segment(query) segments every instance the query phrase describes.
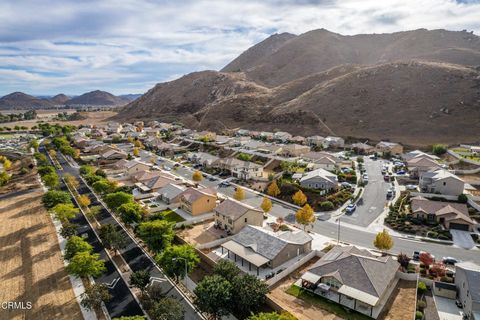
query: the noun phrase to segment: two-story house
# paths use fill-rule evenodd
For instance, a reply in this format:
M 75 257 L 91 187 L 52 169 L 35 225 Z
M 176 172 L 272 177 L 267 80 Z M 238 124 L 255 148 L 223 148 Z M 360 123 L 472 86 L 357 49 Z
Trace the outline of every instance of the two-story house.
M 424 192 L 431 193 L 436 193 L 440 194 L 447 195 L 457 196 L 463 193 L 465 185 L 464 181 L 457 176 L 450 172 L 444 169 L 435 169 L 437 170 L 429 171 L 425 172 L 420 175 L 419 185 L 420 189 Z
M 249 225 L 262 226 L 263 220 L 263 212 L 247 204 L 241 202 L 234 199 L 229 198 L 220 204 L 214 209 L 215 215 L 215 224 L 220 228 L 234 234 L 238 233 L 245 225 Z

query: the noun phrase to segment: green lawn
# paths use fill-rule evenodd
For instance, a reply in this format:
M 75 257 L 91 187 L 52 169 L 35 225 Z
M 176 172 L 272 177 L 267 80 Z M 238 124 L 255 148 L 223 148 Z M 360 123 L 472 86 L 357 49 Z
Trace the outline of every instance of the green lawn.
M 303 300 L 316 306 L 326 311 L 334 314 L 344 319 L 351 320 L 371 320 L 371 318 L 365 315 L 359 313 L 324 298 L 302 289 L 295 285 L 292 285 L 286 292 L 291 295 Z
M 164 216 L 166 221 L 171 222 L 178 223 L 186 220 L 182 218 L 182 217 L 175 212 L 169 209 L 165 210 L 160 213 Z

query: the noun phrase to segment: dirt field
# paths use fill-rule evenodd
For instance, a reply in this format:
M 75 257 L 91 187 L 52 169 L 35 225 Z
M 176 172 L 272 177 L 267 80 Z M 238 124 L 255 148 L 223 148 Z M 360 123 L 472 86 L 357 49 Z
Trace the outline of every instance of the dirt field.
M 39 119 L 33 120 L 20 121 L 7 123 L 3 123 L 2 126 L 14 128 L 16 125 L 21 126 L 25 126 L 29 128 L 38 124 L 37 122 L 41 120 L 53 124 L 58 123 L 64 125 L 69 124 L 79 126 L 77 125 L 86 124 L 95 125 L 104 123 L 108 122 L 106 119 L 115 115 L 117 112 L 107 111 L 100 111 L 96 112 L 81 112 L 81 114 L 86 116 L 87 118 L 83 120 L 73 121 L 52 121 L 47 118 L 44 114 L 40 114 Z M 59 111 L 55 110 L 55 114 L 64 111 L 59 110 Z M 53 111 L 52 109 L 47 111 Z
M 316 320 L 320 319 L 325 320 L 340 320 L 342 319 L 301 299 L 299 299 L 285 292 L 306 270 L 318 260 L 318 258 L 311 260 L 279 283 L 268 295 L 271 299 L 281 306 L 287 311 L 299 319 L 306 320 Z
M 412 319 L 415 311 L 415 301 L 416 283 L 412 281 L 408 282 L 406 281 L 400 280 L 388 303 L 391 307 L 383 319 L 386 320 L 395 320 Z
M 0 262 L 0 302 L 23 302 L 23 307 L 28 308 L 27 302 L 31 303 L 31 310 L 7 310 L 2 306 L 0 313 L 0 320 L 23 319 L 83 319 L 64 266 L 54 226 L 41 203 L 41 197 L 43 193 L 40 189 L 33 189 L 29 190 L 17 188 L 15 191 L 0 195 Z M 33 181 L 17 181 L 18 185 L 31 185 Z M 32 180 L 32 175 L 27 179 Z
M 177 232 L 179 236 L 189 243 L 193 245 L 206 243 L 214 241 L 220 239 L 220 235 L 224 233 L 214 228 L 213 227 L 214 221 L 207 221 L 207 222 L 195 225 L 191 229 L 187 229 Z

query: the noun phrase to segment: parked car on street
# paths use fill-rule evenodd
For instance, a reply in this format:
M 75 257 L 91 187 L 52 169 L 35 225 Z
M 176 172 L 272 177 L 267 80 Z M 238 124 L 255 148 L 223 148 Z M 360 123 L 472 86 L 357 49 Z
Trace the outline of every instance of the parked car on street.
M 349 213 L 353 213 L 356 209 L 356 204 L 349 204 L 346 208 L 346 212 Z
M 368 183 L 369 180 L 368 175 L 369 174 L 364 174 L 362 178 L 365 183 Z
M 219 187 L 228 187 L 232 185 L 227 181 L 222 181 L 219 185 Z
M 407 190 L 417 190 L 418 186 L 416 185 L 410 184 L 405 186 Z
M 394 197 L 395 195 L 395 191 L 394 189 L 390 189 L 387 191 L 386 198 L 389 199 L 390 199 Z
M 442 260 L 443 263 L 447 265 L 454 265 L 459 262 L 456 258 L 450 257 L 443 257 Z

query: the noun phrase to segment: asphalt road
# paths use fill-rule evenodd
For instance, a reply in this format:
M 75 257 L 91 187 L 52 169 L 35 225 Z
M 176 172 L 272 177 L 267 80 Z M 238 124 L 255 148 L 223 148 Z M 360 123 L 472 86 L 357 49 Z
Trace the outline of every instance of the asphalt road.
M 364 189 L 364 193 L 357 203 L 357 209 L 350 215 L 343 215 L 342 220 L 348 223 L 364 227 L 366 227 L 372 223 L 383 211 L 388 202 L 386 198 L 386 193 L 391 185 L 383 180 L 383 176 L 381 173 L 382 165 L 386 162 L 383 160 L 372 160 L 367 157 L 364 157 L 366 173 L 368 174 L 369 180 Z
M 381 174 L 382 160 L 374 161 L 366 158 L 366 164 L 367 172 L 369 175 L 370 183 L 368 194 L 364 195 L 365 206 L 365 211 L 359 210 L 358 217 L 362 216 L 360 220 L 369 225 L 368 221 L 372 222 L 382 211 L 386 201 L 386 192 L 389 187 L 388 183 L 383 182 L 383 177 Z M 473 261 L 480 264 L 480 251 L 476 250 L 467 250 L 449 245 L 412 240 L 400 237 L 393 237 L 395 243 L 391 253 L 398 253 L 403 252 L 411 256 L 414 251 L 422 250 L 430 252 L 438 258 L 445 256 L 451 256 L 464 261 Z M 346 242 L 368 248 L 375 249 L 373 245 L 373 241 L 375 237 L 375 233 L 341 225 L 340 240 Z M 317 220 L 314 224 L 313 229 L 314 232 L 330 238 L 337 239 L 338 224 L 334 222 Z M 282 218 L 291 223 L 295 223 L 295 209 L 274 201 L 270 214 Z M 263 198 L 250 191 L 246 190 L 246 199 L 243 201 L 255 206 L 259 207 Z M 177 170 L 171 172 L 187 179 L 191 179 L 192 174 L 194 170 L 192 168 L 180 166 Z M 218 192 L 228 196 L 232 196 L 234 192 L 234 186 L 224 188 L 218 188 Z M 221 180 L 211 181 L 204 179 L 201 184 L 208 187 L 217 187 Z M 173 162 L 167 159 L 165 162 L 169 167 L 173 167 Z M 347 216 L 341 216 L 341 222 L 347 222 Z M 369 200 L 369 194 L 373 195 L 373 199 Z M 371 211 L 368 211 L 373 207 L 379 208 Z
M 161 287 L 163 292 L 169 296 L 177 299 L 184 305 L 185 315 L 184 319 L 193 320 L 202 319 L 191 304 L 187 301 L 177 288 L 172 285 L 165 277 L 158 267 L 154 264 L 152 260 L 138 245 L 113 217 L 109 211 L 96 197 L 88 186 L 83 181 L 80 177 L 78 168 L 73 167 L 62 158 L 61 164 L 64 168 L 64 172 L 68 172 L 76 177 L 80 183 L 78 190 L 79 194 L 86 195 L 90 198 L 92 207 L 94 204 L 103 207 L 97 219 L 100 224 L 114 224 L 116 227 L 126 240 L 127 244 L 123 250 L 119 250 L 121 255 L 133 271 L 147 270 L 155 283 Z
M 124 316 L 145 315 L 129 290 L 127 285 L 120 275 L 105 251 L 103 246 L 93 231 L 83 215 L 80 213 L 71 221 L 78 225 L 77 234 L 84 237 L 93 247 L 93 252 L 99 254 L 101 259 L 105 260 L 106 271 L 100 276 L 95 278 L 95 282 L 110 285 L 109 290 L 112 297 L 110 301 L 105 304 L 108 312 L 111 318 Z M 64 168 L 68 165 L 65 160 L 59 157 L 59 162 Z M 61 190 L 68 192 L 66 185 L 62 181 L 61 186 Z M 57 171 L 58 175 L 62 175 L 66 171 Z M 45 149 L 40 149 L 47 157 Z

